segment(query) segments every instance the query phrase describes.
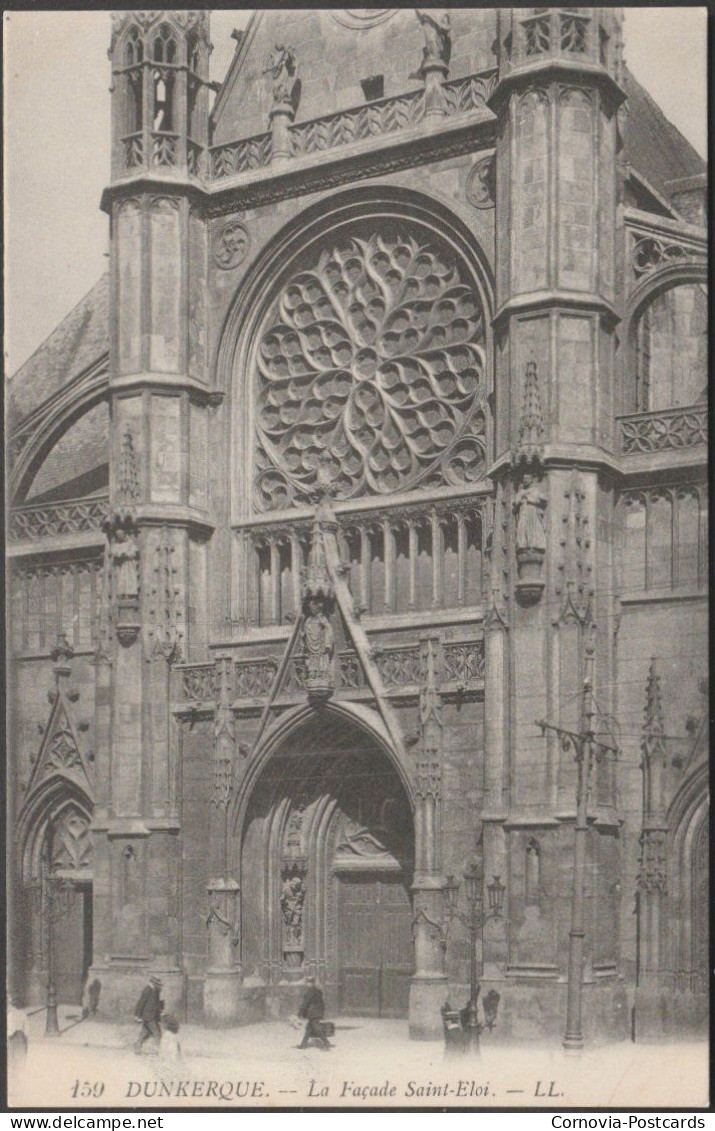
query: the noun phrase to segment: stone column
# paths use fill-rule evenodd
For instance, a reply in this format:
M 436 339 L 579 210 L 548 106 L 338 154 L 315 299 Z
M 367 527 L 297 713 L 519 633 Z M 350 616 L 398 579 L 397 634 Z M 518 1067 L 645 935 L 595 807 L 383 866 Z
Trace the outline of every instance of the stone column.
M 442 119 L 446 113 L 446 105 L 443 87 L 448 71 L 447 65 L 437 61 L 423 64 L 424 84 L 425 116 L 426 121 Z
M 543 14 L 543 34 L 534 39 L 532 14 L 516 8 L 499 12 L 499 78 L 489 102 L 496 115 L 496 204 L 499 239 L 496 259 L 495 378 L 504 410 L 495 422 L 495 460 L 489 472 L 507 504 L 498 526 L 506 526 L 505 558 L 509 632 L 487 630 L 486 763 L 487 817 L 500 815 L 509 832 L 497 835 L 496 819 L 485 822 L 485 872 L 506 879 L 511 922 L 510 945 L 519 945 L 519 961 L 564 968 L 554 940 L 568 930 L 567 913 L 557 931 L 536 930 L 519 938 L 526 898 L 522 867 L 503 866 L 513 852 L 522 852 L 525 830 L 540 824 L 550 853 L 570 854 L 565 874 L 571 875 L 576 784 L 573 760 L 539 732 L 536 718 L 570 725 L 571 703 L 578 701 L 583 630 L 593 620 L 602 622 L 596 666 L 596 697 L 608 678 L 604 653 L 614 578 L 607 546 L 613 519 L 612 392 L 616 327 L 617 109 L 624 96 L 612 58 L 599 57 L 600 30 L 616 45 L 621 35 L 617 10 L 581 9 L 576 23 L 584 38 L 563 39 L 561 9 Z M 556 913 L 556 905 L 545 895 L 529 909 L 545 927 Z M 601 807 L 600 828 L 611 819 Z M 600 841 L 594 837 L 595 872 Z
M 445 878 L 441 873 L 441 768 L 442 746 L 441 702 L 437 687 L 437 650 L 440 646 L 439 637 L 429 636 L 421 640 L 423 683 L 420 699 L 421 751 L 415 781 L 415 873 L 413 885 L 413 923 L 415 946 L 415 973 L 410 986 L 409 1026 L 410 1036 L 415 1039 L 436 1039 L 442 1035 L 441 1007 L 445 1002 L 447 981 L 445 970 L 447 931 L 446 911 L 444 898 Z
M 204 1018 L 207 1024 L 219 1027 L 229 1024 L 235 1024 L 242 1020 L 241 989 L 242 971 L 239 958 L 240 936 L 240 886 L 235 880 L 218 877 L 210 880 L 207 887 L 208 903 L 207 925 L 208 939 L 208 967 L 206 971 L 204 985 Z
M 280 103 L 273 107 L 269 115 L 271 127 L 272 141 L 271 160 L 273 164 L 284 162 L 290 159 L 292 155 L 290 128 L 295 116 L 295 111 L 289 103 Z

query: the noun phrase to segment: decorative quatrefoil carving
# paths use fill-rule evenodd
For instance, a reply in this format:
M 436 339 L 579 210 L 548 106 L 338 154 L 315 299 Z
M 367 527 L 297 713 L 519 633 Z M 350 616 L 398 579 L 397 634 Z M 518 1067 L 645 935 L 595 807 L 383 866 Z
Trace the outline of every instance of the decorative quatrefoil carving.
M 274 303 L 259 340 L 256 365 L 257 453 L 254 499 L 257 510 L 279 509 L 310 498 L 319 465 L 327 471 L 338 499 L 373 493 L 384 495 L 428 482 L 459 485 L 482 477 L 485 463 L 485 369 L 484 318 L 479 296 L 447 246 L 394 231 L 347 239 L 322 252 L 313 264 L 294 275 Z

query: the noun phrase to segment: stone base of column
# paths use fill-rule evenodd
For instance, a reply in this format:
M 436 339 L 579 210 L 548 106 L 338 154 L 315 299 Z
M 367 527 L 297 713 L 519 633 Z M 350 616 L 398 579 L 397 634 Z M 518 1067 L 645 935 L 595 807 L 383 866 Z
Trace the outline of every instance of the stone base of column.
M 252 1024 L 266 1019 L 266 986 L 246 986 L 241 982 L 241 970 L 226 970 L 206 971 L 204 983 L 204 1022 L 207 1026 L 219 1028 Z
M 446 976 L 436 976 L 431 978 L 413 978 L 410 986 L 409 1003 L 409 1035 L 412 1040 L 443 1040 L 443 1027 L 441 1009 L 448 996 L 448 982 Z

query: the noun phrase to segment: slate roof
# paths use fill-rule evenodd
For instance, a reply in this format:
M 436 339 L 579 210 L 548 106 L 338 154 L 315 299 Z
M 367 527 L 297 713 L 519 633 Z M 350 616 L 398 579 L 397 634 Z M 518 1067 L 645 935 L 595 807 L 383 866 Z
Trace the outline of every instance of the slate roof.
M 9 416 L 15 425 L 74 378 L 99 360 L 109 350 L 109 277 L 106 273 L 11 378 L 7 385 Z
M 658 105 L 628 69 L 624 68 L 623 84 L 628 100 L 627 105 L 628 113 L 624 139 L 626 159 L 662 195 L 669 199 L 670 191 L 666 182 L 705 173 L 707 168 L 706 163 L 690 143 L 668 119 Z

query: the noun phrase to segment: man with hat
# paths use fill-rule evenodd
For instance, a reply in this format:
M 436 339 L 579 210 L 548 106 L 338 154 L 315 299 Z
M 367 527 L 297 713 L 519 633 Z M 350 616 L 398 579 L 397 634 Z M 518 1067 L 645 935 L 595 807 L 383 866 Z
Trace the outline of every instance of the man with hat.
M 303 1038 L 298 1048 L 306 1048 L 311 1038 L 315 1039 L 320 1042 L 321 1047 L 328 1049 L 333 1047 L 328 1040 L 322 1022 L 325 1015 L 325 1005 L 322 991 L 316 983 L 315 977 L 309 975 L 306 979 L 306 990 L 298 1013 L 299 1017 L 306 1019 L 307 1023 Z
M 135 1047 L 135 1053 L 141 1054 L 142 1046 L 147 1039 L 152 1038 L 158 1050 L 161 1034 L 160 1018 L 165 1004 L 160 995 L 162 983 L 158 976 L 152 975 L 143 990 L 137 1004 L 135 1011 L 135 1020 L 141 1023 L 141 1029 Z

